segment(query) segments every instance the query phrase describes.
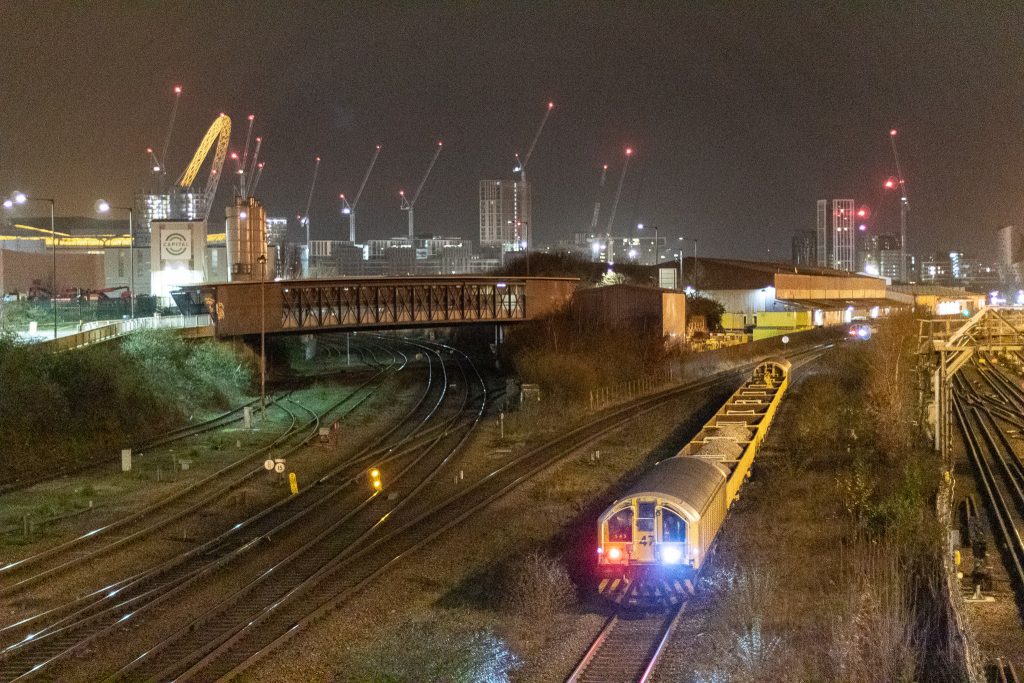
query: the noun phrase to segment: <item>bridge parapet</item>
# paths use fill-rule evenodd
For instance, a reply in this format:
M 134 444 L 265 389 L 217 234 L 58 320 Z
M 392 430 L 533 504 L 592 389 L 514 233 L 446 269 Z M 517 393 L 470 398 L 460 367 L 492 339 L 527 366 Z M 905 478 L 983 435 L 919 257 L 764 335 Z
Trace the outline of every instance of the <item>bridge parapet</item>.
M 185 315 L 208 312 L 213 320 L 217 337 L 226 337 L 259 333 L 261 308 L 266 333 L 402 328 L 491 323 L 514 323 L 538 318 L 567 305 L 578 281 L 568 278 L 511 278 L 468 276 L 441 277 L 353 278 L 212 284 L 185 287 L 176 293 L 175 299 Z

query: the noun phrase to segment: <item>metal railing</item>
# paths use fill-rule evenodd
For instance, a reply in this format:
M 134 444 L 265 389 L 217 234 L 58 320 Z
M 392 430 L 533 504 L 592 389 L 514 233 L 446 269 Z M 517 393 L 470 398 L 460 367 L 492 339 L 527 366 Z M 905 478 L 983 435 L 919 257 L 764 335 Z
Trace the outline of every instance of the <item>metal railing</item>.
M 134 331 L 145 329 L 175 329 L 192 331 L 194 336 L 212 336 L 213 330 L 209 315 L 187 316 L 179 315 L 132 319 L 117 321 L 100 321 L 85 323 L 81 326 L 81 331 L 38 343 L 41 348 L 56 353 L 72 350 L 112 340 Z
M 674 366 L 669 368 L 641 378 L 591 390 L 589 394 L 589 410 L 594 411 L 653 392 L 668 384 L 676 383 L 678 374 Z

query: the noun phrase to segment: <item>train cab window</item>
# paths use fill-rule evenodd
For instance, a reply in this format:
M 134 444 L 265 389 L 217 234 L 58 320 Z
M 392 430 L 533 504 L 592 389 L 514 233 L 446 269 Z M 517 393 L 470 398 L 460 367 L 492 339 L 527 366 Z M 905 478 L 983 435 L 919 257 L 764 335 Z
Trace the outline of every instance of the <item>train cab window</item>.
M 627 508 L 620 511 L 611 517 L 608 522 L 608 542 L 632 542 L 632 530 L 633 514 L 631 508 Z
M 671 510 L 663 507 L 662 514 L 662 542 L 686 542 L 686 522 L 677 514 Z
M 654 532 L 655 528 L 655 514 L 656 504 L 653 502 L 638 502 L 637 527 L 638 532 Z

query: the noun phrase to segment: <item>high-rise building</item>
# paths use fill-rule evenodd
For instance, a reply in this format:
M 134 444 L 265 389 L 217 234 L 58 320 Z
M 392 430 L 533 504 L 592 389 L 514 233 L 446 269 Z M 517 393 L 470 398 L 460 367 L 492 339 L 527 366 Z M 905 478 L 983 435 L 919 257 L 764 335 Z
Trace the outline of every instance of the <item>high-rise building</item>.
M 801 230 L 795 232 L 792 239 L 792 261 L 794 265 L 813 266 L 817 265 L 817 239 L 816 232 L 812 230 Z
M 854 199 L 817 200 L 816 248 L 816 259 L 818 266 L 853 272 L 856 266 L 856 254 L 855 249 L 856 237 Z
M 819 267 L 830 267 L 832 250 L 831 241 L 831 233 L 828 227 L 828 200 L 817 200 L 817 206 L 816 229 L 816 243 L 815 254 L 816 262 Z
M 513 180 L 481 180 L 480 185 L 480 243 L 482 247 L 499 247 L 503 251 L 518 251 L 524 249 L 531 242 L 530 233 L 532 220 L 530 188 L 529 183 Z
M 877 261 L 879 269 L 879 275 L 895 281 L 900 279 L 900 264 L 901 252 L 899 235 L 884 234 L 872 237 L 872 249 L 877 255 Z

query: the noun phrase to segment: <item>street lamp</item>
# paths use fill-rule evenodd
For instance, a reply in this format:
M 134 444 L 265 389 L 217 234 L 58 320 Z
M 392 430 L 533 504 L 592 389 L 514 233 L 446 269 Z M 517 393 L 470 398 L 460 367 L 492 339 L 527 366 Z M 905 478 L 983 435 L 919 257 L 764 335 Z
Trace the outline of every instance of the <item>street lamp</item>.
M 135 319 L 135 299 L 136 295 L 135 286 L 134 236 L 133 222 L 133 208 L 129 207 L 113 207 L 105 200 L 101 199 L 96 202 L 96 211 L 103 214 L 110 212 L 113 208 L 120 211 L 127 211 L 129 218 L 129 244 L 130 266 L 130 283 L 129 287 L 130 301 L 130 315 L 131 319 Z
M 50 203 L 50 219 L 51 237 L 53 250 L 52 265 L 52 285 L 51 298 L 53 309 L 54 333 L 54 339 L 57 338 L 58 333 L 56 293 L 57 285 L 56 273 L 57 259 L 57 235 L 55 229 L 55 200 L 51 198 L 33 197 L 29 197 L 21 191 L 15 191 L 3 203 L 4 208 L 9 209 L 13 209 L 15 205 L 22 205 L 29 201 L 46 202 Z
M 260 254 L 257 259 L 261 269 L 260 306 L 260 388 L 261 420 L 265 422 L 266 398 L 265 386 L 266 378 L 265 328 L 265 275 L 267 258 L 265 254 Z
M 677 238 L 681 241 L 689 240 L 693 242 L 694 248 L 693 256 L 694 260 L 692 276 L 692 284 L 694 288 L 696 288 L 697 260 L 697 239 L 684 236 Z M 682 280 L 683 274 L 683 268 L 682 257 L 680 257 L 680 277 Z

